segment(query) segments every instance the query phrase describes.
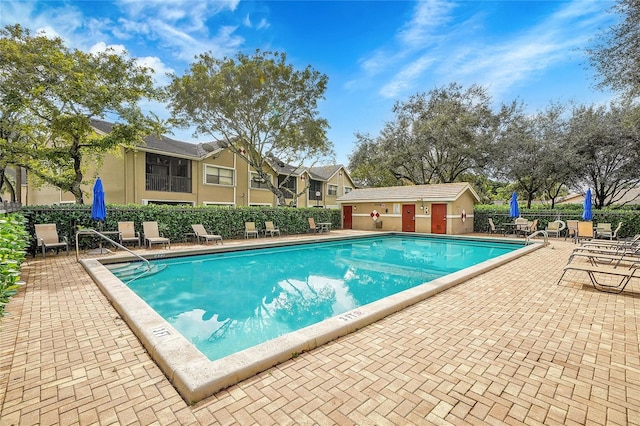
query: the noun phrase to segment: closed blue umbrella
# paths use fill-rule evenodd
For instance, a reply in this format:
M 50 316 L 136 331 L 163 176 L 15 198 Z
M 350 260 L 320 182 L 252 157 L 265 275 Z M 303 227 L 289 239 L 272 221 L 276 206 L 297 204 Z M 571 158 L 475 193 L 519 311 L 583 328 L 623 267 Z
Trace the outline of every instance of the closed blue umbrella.
M 592 212 L 592 195 L 590 187 L 586 192 L 583 206 L 584 208 L 582 216 L 583 220 L 587 220 L 588 221 L 592 220 L 593 217 Z
M 514 191 L 512 195 L 512 197 L 510 201 L 510 217 L 516 218 L 520 216 L 519 208 L 518 204 L 517 195 L 515 191 Z
M 99 228 L 102 232 L 103 224 L 106 218 L 107 212 L 106 213 L 105 195 L 102 182 L 99 176 L 94 184 L 93 193 L 93 201 L 91 213 L 91 219 L 94 220 L 99 221 Z M 110 251 L 102 248 L 102 239 L 100 239 L 100 244 L 99 249 L 92 251 L 91 254 L 103 254 Z
M 107 211 L 106 213 L 105 195 L 102 182 L 99 176 L 94 184 L 93 193 L 93 203 L 91 213 L 91 219 L 96 220 L 102 222 L 106 219 Z

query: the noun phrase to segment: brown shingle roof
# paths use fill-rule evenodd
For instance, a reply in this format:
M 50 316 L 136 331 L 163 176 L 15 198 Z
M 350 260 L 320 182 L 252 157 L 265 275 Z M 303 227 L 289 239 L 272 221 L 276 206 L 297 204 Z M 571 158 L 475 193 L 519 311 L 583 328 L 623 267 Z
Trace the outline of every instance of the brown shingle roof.
M 309 168 L 308 171 L 313 179 L 326 181 L 330 179 L 334 174 L 338 172 L 339 169 L 343 167 L 340 163 L 336 165 L 317 166 Z
M 204 158 L 209 152 L 203 148 L 204 143 L 194 143 L 184 142 L 172 139 L 163 135 L 159 137 L 155 135 L 151 135 L 144 138 L 145 145 L 139 145 L 138 148 L 145 149 L 156 152 L 160 152 L 194 158 Z M 90 122 L 95 129 L 103 133 L 110 133 L 113 127 L 113 123 L 94 119 Z M 214 151 L 220 147 L 216 142 L 206 142 L 210 147 L 209 149 Z
M 374 188 L 364 188 L 356 189 L 338 198 L 338 202 L 361 202 L 386 200 L 393 201 L 453 201 L 457 199 L 467 190 L 471 191 L 474 198 L 479 202 L 479 197 L 472 188 L 470 184 L 465 182 L 458 183 L 401 186 Z

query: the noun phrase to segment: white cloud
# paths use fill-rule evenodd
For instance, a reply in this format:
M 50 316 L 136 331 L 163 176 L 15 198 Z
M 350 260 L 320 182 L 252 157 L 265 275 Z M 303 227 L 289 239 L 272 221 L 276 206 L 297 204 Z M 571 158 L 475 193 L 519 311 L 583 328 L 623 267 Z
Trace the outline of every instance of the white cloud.
M 398 81 L 387 82 L 379 92 L 387 96 L 393 96 L 398 93 L 400 89 L 410 87 L 408 76 L 408 70 L 412 68 L 411 64 L 405 65 L 406 61 L 416 61 L 412 56 L 417 51 L 421 51 L 442 41 L 441 27 L 451 21 L 450 15 L 456 4 L 449 1 L 435 0 L 417 1 L 411 20 L 399 29 L 392 43 L 381 47 L 359 61 L 361 68 L 364 72 L 364 76 L 348 82 L 345 87 L 350 89 L 366 86 L 366 82 L 374 76 L 392 72 L 399 68 L 404 71 L 404 75 L 398 75 Z M 424 63 L 419 58 L 416 63 Z
M 155 83 L 163 86 L 168 84 L 171 81 L 167 74 L 172 74 L 176 72 L 173 68 L 169 67 L 159 58 L 154 56 L 153 57 L 144 57 L 136 58 L 136 63 L 142 66 L 149 68 L 153 71 Z
M 452 80 L 472 81 L 485 86 L 492 85 L 494 96 L 507 91 L 513 86 L 526 84 L 530 81 L 535 80 L 550 68 L 582 56 L 582 49 L 600 25 L 609 17 L 602 14 L 602 6 L 595 8 L 593 2 L 580 1 L 565 4 L 556 12 L 535 26 L 522 31 L 517 37 L 490 45 L 476 45 L 453 49 L 449 58 L 443 57 L 442 65 L 439 71 L 439 76 L 448 76 Z
M 418 78 L 433 64 L 434 60 L 433 58 L 425 57 L 420 57 L 415 61 L 410 63 L 399 72 L 392 81 L 386 84 L 380 89 L 380 93 L 383 97 L 390 98 L 395 98 L 413 85 L 414 81 Z
M 105 51 L 110 50 L 119 55 L 123 54 L 126 50 L 125 46 L 120 44 L 114 45 L 108 45 L 102 41 L 95 44 L 89 49 L 89 53 L 94 54 L 100 53 Z
M 247 14 L 243 22 L 244 26 L 250 28 L 252 27 L 252 23 L 249 14 Z
M 266 29 L 270 27 L 270 23 L 265 19 L 267 18 L 262 18 L 258 24 L 254 26 L 249 14 L 247 14 L 243 22 L 243 25 L 248 28 L 254 28 L 259 30 Z
M 126 40 L 133 39 L 136 35 L 144 37 L 150 37 L 155 40 L 155 38 L 149 22 L 136 21 L 124 18 L 119 18 L 116 25 L 112 25 L 111 32 L 115 37 L 121 40 Z
M 451 13 L 457 4 L 448 1 L 436 0 L 429 0 L 427 1 L 419 1 L 416 6 L 412 19 L 398 32 L 398 39 L 401 41 L 403 49 L 418 48 L 430 43 L 432 36 L 444 25 L 451 21 Z
M 69 46 L 76 46 L 76 40 L 73 36 L 75 31 L 83 25 L 83 15 L 77 8 L 70 6 L 55 9 L 55 13 L 48 9 L 44 11 L 40 11 L 38 2 L 0 0 L 0 26 L 19 24 L 35 33 L 41 33 L 49 37 L 59 37 L 66 41 Z
M 259 23 L 256 28 L 260 30 L 270 28 L 270 24 L 264 17 Z
M 159 58 L 155 56 L 148 56 L 144 57 L 138 57 L 133 60 L 140 66 L 148 68 L 152 71 L 153 77 L 157 85 L 166 85 L 171 81 L 167 75 L 175 72 L 173 68 L 169 67 Z M 98 42 L 89 49 L 89 53 L 96 54 L 110 50 L 115 53 L 120 55 L 126 52 L 128 53 L 124 45 L 118 44 L 107 45 L 105 42 Z
M 452 18 L 454 12 L 465 11 L 452 2 L 431 0 L 417 2 L 412 18 L 399 29 L 393 43 L 379 48 L 360 61 L 362 76 L 348 82 L 344 87 L 351 89 L 370 87 L 373 83 L 380 86 L 378 93 L 383 97 L 394 98 L 425 90 L 425 84 L 432 85 L 428 89 L 455 81 L 465 85 L 476 83 L 493 88 L 494 95 L 507 91 L 514 86 L 527 84 L 551 68 L 582 57 L 580 50 L 611 17 L 602 12 L 612 3 L 579 0 L 557 3 L 558 9 L 531 27 L 523 27 L 518 33 L 487 37 L 488 19 L 492 18 L 484 9 L 480 14 L 468 17 L 466 21 L 455 24 Z
M 118 3 L 124 12 L 128 14 L 128 19 L 136 21 L 144 21 L 150 17 L 156 20 L 161 20 L 169 24 L 180 26 L 192 32 L 202 31 L 206 29 L 205 24 L 208 18 L 224 11 L 234 11 L 240 0 L 200 0 L 196 1 L 190 0 L 162 0 L 149 1 L 131 0 L 120 0 Z

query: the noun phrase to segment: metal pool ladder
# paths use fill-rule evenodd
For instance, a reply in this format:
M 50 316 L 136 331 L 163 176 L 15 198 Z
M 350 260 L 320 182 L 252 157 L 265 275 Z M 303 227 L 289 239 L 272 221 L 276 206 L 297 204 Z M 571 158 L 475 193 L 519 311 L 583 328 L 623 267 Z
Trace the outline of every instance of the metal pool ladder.
M 146 263 L 148 272 L 152 269 L 150 262 L 145 258 L 134 252 L 103 234 L 93 229 L 82 229 L 76 233 L 75 239 L 76 257 L 76 261 L 79 261 L 79 252 L 78 235 L 84 235 L 93 234 L 124 250 L 130 254 Z
M 548 239 L 548 234 L 546 230 L 538 230 L 531 234 L 526 237 L 526 243 L 528 244 L 530 238 L 535 236 L 538 235 L 543 235 L 544 237 L 544 245 L 546 246 L 549 244 Z

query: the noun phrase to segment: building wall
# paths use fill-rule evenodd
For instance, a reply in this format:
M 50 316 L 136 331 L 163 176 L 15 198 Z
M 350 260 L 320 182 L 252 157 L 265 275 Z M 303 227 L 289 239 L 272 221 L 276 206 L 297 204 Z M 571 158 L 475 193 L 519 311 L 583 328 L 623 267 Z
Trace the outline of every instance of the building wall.
M 246 172 L 246 163 L 243 161 L 238 162 L 237 156 L 230 151 L 225 150 L 214 156 L 208 157 L 200 162 L 194 160 L 194 167 L 197 168 L 197 178 L 194 178 L 194 187 L 193 191 L 197 198 L 196 205 L 247 205 L 246 187 L 245 186 L 247 181 Z M 215 184 L 205 183 L 207 165 L 210 165 L 234 170 L 234 185 Z
M 316 200 L 310 200 L 308 196 L 309 192 L 309 188 L 306 188 L 306 190 L 302 192 L 302 194 L 297 198 L 296 202 L 298 207 L 309 207 L 312 205 L 316 205 Z M 301 176 L 297 177 L 298 192 L 300 192 L 302 188 L 305 188 L 309 181 L 309 175 L 305 173 Z
M 38 188 L 34 187 L 32 178 L 27 177 L 27 184 L 23 186 L 23 204 L 28 205 L 36 205 L 75 204 L 75 197 L 69 192 L 63 191 L 56 187 L 46 184 Z M 112 155 L 106 155 L 101 170 L 109 170 L 109 176 L 113 175 L 118 177 L 121 181 L 124 180 L 124 172 L 122 158 Z M 93 177 L 97 167 L 93 166 L 87 169 L 84 173 L 85 180 L 91 180 L 91 184 L 82 186 L 85 204 L 91 204 L 93 199 Z M 114 190 L 114 194 L 123 194 L 122 186 L 116 186 L 117 190 Z M 109 198 L 108 203 L 119 203 L 122 201 L 111 201 Z M 101 176 L 104 185 L 106 179 Z
M 325 207 L 330 208 L 338 208 L 337 198 L 338 198 L 346 194 L 345 188 L 349 187 L 352 191 L 355 187 L 354 183 L 351 180 L 348 175 L 341 170 L 337 173 L 336 173 L 326 182 L 324 190 L 325 196 Z M 337 186 L 337 195 L 329 195 L 329 185 L 333 185 Z
M 363 203 L 357 203 L 343 204 L 345 205 L 353 205 L 352 224 L 353 229 L 366 230 L 372 230 L 376 229 L 388 231 L 402 231 L 402 219 L 401 208 L 403 204 L 411 204 L 416 205 L 416 202 L 406 202 L 402 203 L 390 202 L 365 202 Z M 420 215 L 420 210 L 416 207 L 416 232 L 430 232 L 430 218 L 428 223 L 429 231 L 426 231 L 426 226 L 420 222 L 426 219 L 424 215 Z M 379 216 L 377 222 L 382 222 L 382 228 L 376 228 L 376 221 L 373 221 L 371 214 L 374 210 L 378 212 Z
M 129 153 L 133 163 L 133 173 L 127 176 L 128 186 L 132 188 L 133 192 L 133 197 L 131 202 L 137 204 L 146 204 L 156 202 L 182 202 L 186 204 L 192 204 L 197 201 L 196 195 L 193 191 L 196 184 L 193 175 L 193 170 L 196 166 L 196 163 L 192 162 L 192 177 L 191 184 L 192 186 L 191 193 L 156 191 L 146 190 L 146 159 L 147 153 L 142 151 L 133 151 Z M 105 196 L 108 203 L 110 202 L 109 193 L 112 189 L 111 185 L 107 186 L 107 182 L 103 182 L 105 189 Z M 181 159 L 184 161 L 191 161 L 187 159 Z M 103 170 L 103 175 L 107 172 Z
M 97 175 L 102 178 L 107 204 L 144 204 L 152 202 L 182 202 L 195 205 L 229 205 L 233 206 L 252 205 L 277 205 L 277 198 L 267 189 L 250 188 L 251 171 L 248 164 L 230 151 L 226 150 L 200 161 L 189 159 L 183 161 L 191 161 L 191 193 L 156 191 L 147 191 L 146 186 L 146 152 L 122 148 L 118 155 L 107 154 Z M 57 188 L 47 185 L 37 189 L 27 186 L 24 198 L 27 205 L 48 205 L 66 203 L 75 203 L 75 199 L 71 193 L 62 191 Z M 209 184 L 205 182 L 205 168 L 207 164 L 234 170 L 234 185 Z M 91 183 L 83 186 L 85 204 L 92 204 L 93 178 Z M 85 172 L 85 178 L 93 176 L 95 167 Z M 275 173 L 271 172 L 273 181 L 275 181 Z
M 322 200 L 309 199 L 309 189 L 307 188 L 296 200 L 296 205 L 299 207 L 313 207 L 334 208 L 338 208 L 337 198 L 345 194 L 345 187 L 353 189 L 356 187 L 349 177 L 346 172 L 342 171 L 334 174 L 328 181 L 322 183 Z M 303 175 L 296 177 L 298 191 L 301 191 L 308 183 L 309 175 L 305 172 Z M 329 195 L 329 185 L 337 185 L 337 195 Z M 287 203 L 293 200 L 291 199 L 287 199 Z M 275 199 L 275 203 L 277 204 L 277 199 Z
M 464 234 L 473 232 L 473 223 L 474 197 L 469 191 L 465 191 L 456 201 L 450 203 L 447 214 L 447 233 L 454 235 Z M 466 215 L 466 219 L 462 221 L 462 215 L 463 209 Z
M 447 204 L 447 215 L 446 234 L 457 235 L 473 232 L 473 219 L 474 197 L 470 191 L 465 191 L 457 200 L 453 201 L 432 202 L 412 201 L 399 202 L 391 201 L 348 203 L 341 204 L 340 208 L 345 205 L 352 206 L 352 229 L 362 230 L 402 231 L 402 205 L 414 205 L 416 217 L 415 224 L 415 233 L 431 233 L 431 213 L 433 204 Z M 377 222 L 382 222 L 381 228 L 376 228 L 376 222 L 372 219 L 371 214 L 375 209 L 379 214 Z M 466 212 L 466 220 L 462 221 L 462 210 Z

